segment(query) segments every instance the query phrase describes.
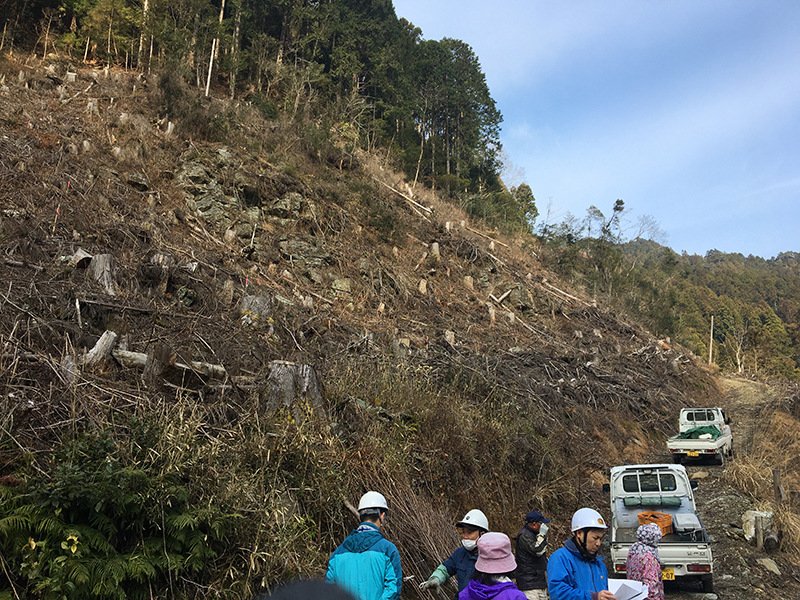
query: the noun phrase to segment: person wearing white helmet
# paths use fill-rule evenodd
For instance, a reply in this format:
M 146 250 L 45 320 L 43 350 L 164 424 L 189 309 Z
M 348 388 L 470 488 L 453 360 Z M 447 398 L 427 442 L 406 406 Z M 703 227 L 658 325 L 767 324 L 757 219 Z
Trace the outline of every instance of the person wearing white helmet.
M 399 554 L 395 545 L 384 538 L 380 530 L 385 520 L 388 509 L 385 497 L 378 492 L 370 491 L 361 497 L 358 508 L 361 523 L 331 555 L 327 566 L 326 580 L 337 584 L 359 600 L 398 600 L 401 594 L 402 582 L 402 571 Z
M 571 526 L 572 537 L 564 542 L 564 546 L 552 553 L 547 564 L 548 591 L 551 600 L 616 600 L 615 596 L 608 590 L 608 571 L 602 557 L 597 555 L 607 528 L 605 521 L 598 511 L 590 508 L 581 508 L 573 514 Z
M 421 590 L 429 589 L 433 591 L 440 587 L 454 574 L 457 578 L 459 592 L 465 588 L 473 574 L 478 556 L 477 540 L 485 533 L 489 531 L 488 520 L 482 510 L 474 509 L 466 513 L 463 519 L 455 524 L 462 540 L 462 545 L 452 553 L 450 557 L 440 564 L 426 581 L 419 585 Z

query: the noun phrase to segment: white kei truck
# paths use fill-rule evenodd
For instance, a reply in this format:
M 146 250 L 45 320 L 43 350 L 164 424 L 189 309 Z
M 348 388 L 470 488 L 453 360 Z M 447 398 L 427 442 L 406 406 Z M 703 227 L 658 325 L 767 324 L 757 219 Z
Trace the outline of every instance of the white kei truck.
M 705 593 L 713 593 L 713 561 L 710 540 L 696 509 L 693 492 L 697 487 L 697 482 L 689 479 L 685 466 L 672 464 L 643 464 L 611 467 L 610 482 L 603 485 L 603 491 L 610 494 L 610 557 L 612 564 L 612 576 L 625 577 L 627 555 L 631 544 L 637 541 L 636 530 L 642 522 L 657 522 L 664 533 L 658 548 L 663 580 L 699 580 Z
M 680 410 L 679 425 L 679 433 L 667 439 L 667 448 L 671 455 L 674 463 L 680 464 L 689 459 L 713 458 L 720 466 L 724 464 L 726 459 L 732 457 L 732 434 L 730 424 L 730 419 L 726 419 L 721 408 L 685 408 Z

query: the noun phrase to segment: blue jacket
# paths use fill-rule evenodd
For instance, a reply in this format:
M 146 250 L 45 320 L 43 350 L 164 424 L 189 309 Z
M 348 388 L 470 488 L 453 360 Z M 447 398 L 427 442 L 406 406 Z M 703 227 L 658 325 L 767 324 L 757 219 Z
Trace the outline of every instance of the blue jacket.
M 326 579 L 335 583 L 346 590 L 358 600 L 397 600 L 400 596 L 402 584 L 402 573 L 399 554 L 395 545 L 384 538 L 378 527 L 366 521 L 352 532 L 332 554 L 328 563 Z
M 451 576 L 457 575 L 458 587 L 459 592 L 466 587 L 475 570 L 475 566 L 478 556 L 477 552 L 471 553 L 461 546 L 447 559 L 442 563 Z
M 551 600 L 592 600 L 592 593 L 608 589 L 608 571 L 601 555 L 585 561 L 581 556 L 572 539 L 565 542 L 563 547 L 552 553 L 547 564 L 548 589 Z

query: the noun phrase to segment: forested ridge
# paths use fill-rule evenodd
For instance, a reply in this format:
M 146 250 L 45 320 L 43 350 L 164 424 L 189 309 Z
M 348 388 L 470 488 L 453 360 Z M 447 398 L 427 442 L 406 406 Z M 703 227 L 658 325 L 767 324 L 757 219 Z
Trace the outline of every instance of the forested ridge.
M 593 205 L 582 220 L 570 215 L 560 224 L 536 227 L 536 238 L 543 245 L 542 262 L 581 287 L 589 294 L 645 323 L 655 334 L 669 338 L 691 349 L 695 354 L 711 361 L 725 371 L 757 376 L 797 379 L 800 375 L 800 265 L 798 252 L 785 252 L 769 259 L 710 250 L 703 256 L 678 253 L 648 237 L 660 238 L 664 235 L 650 217 L 641 217 L 625 232 L 622 224 L 627 212 L 624 202 L 618 199 L 609 217 Z

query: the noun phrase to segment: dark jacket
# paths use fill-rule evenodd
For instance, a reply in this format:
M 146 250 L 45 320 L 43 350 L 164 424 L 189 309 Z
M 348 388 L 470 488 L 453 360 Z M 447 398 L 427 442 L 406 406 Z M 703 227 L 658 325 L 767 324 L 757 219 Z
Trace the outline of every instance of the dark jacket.
M 516 584 L 521 591 L 547 588 L 546 570 L 547 564 L 546 546 L 547 542 L 546 535 L 538 535 L 526 524 L 519 532 L 516 539 L 516 560 L 517 564 L 516 577 Z
M 474 572 L 476 563 L 478 556 L 477 552 L 471 553 L 461 546 L 447 559 L 442 563 L 450 575 L 457 575 L 458 587 L 459 592 L 466 587 Z

